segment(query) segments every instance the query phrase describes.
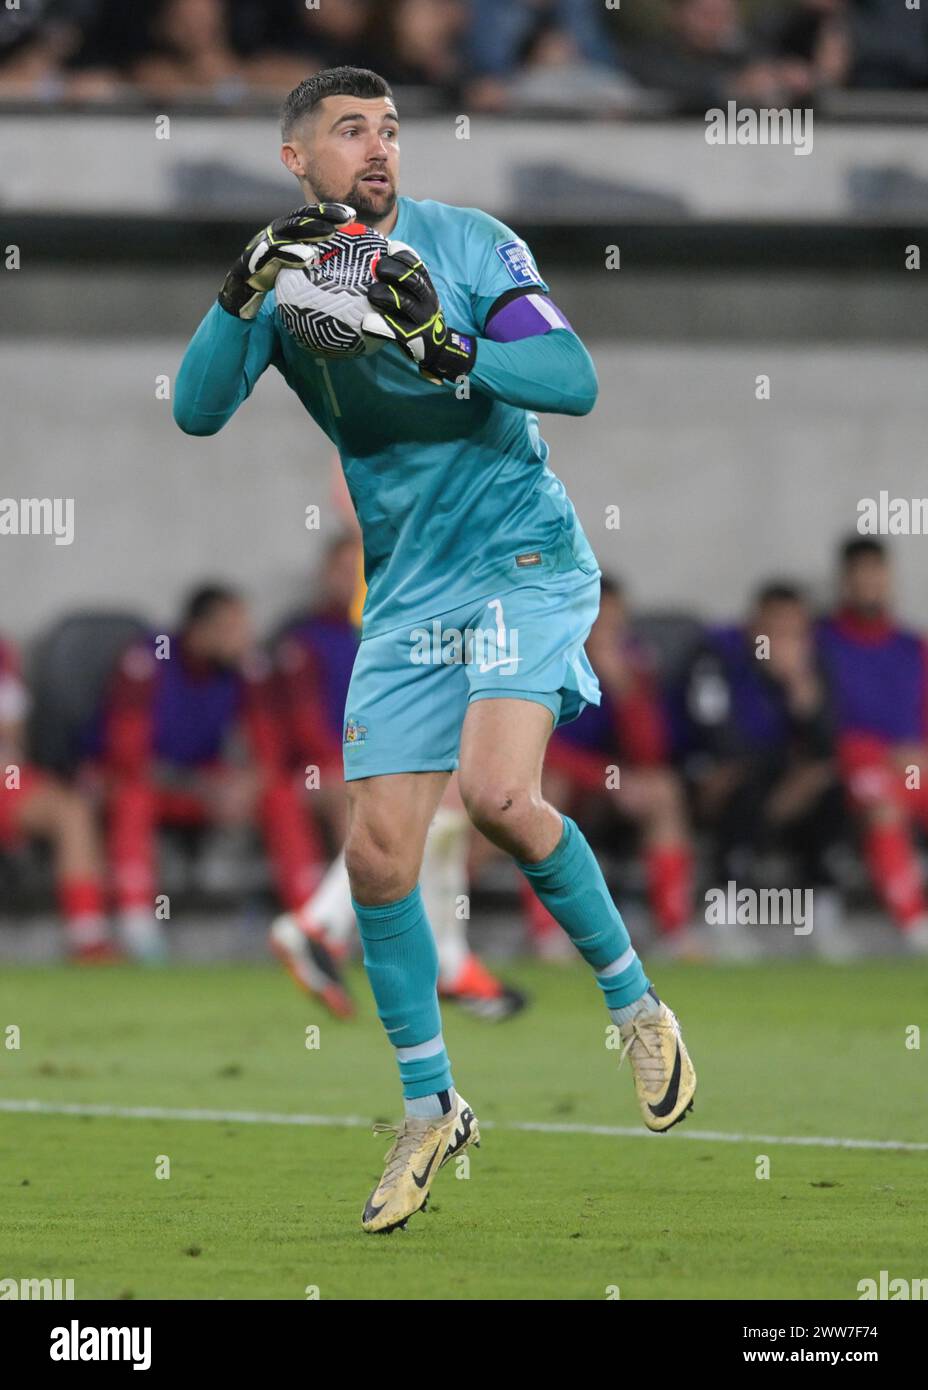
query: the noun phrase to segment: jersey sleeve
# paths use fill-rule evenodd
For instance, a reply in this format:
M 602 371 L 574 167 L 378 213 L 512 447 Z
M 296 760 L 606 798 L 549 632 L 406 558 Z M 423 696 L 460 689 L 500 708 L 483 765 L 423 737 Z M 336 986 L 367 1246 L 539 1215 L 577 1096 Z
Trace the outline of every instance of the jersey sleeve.
M 201 322 L 185 353 L 176 380 L 174 400 L 174 420 L 184 432 L 193 435 L 209 435 L 217 433 L 250 394 L 259 378 L 274 359 L 279 347 L 276 335 L 273 294 L 268 294 L 254 320 L 240 320 L 215 302 Z
M 528 244 L 508 227 L 494 218 L 475 209 L 471 210 L 472 216 L 467 235 L 467 276 L 474 319 L 482 331 L 492 307 L 504 296 L 537 290 L 547 294 L 548 286 L 542 278 Z
M 475 363 L 469 373 L 470 380 L 477 388 L 498 400 L 527 410 L 580 416 L 589 413 L 597 400 L 598 386 L 595 367 L 589 354 L 579 338 L 569 329 L 509 342 L 497 342 L 488 337 L 479 338 Z

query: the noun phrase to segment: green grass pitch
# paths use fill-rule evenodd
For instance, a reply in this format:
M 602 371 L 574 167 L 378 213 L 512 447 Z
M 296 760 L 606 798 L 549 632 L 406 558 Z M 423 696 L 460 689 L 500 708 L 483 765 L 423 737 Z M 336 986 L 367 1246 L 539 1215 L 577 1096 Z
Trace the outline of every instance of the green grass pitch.
M 367 1237 L 358 1226 L 363 1200 L 379 1175 L 387 1141 L 364 1131 L 368 1120 L 397 1118 L 401 1109 L 392 1060 L 359 971 L 351 976 L 362 1016 L 348 1025 L 327 1020 L 274 966 L 6 970 L 0 985 L 0 1102 L 214 1111 L 239 1117 L 203 1120 L 0 1111 L 0 1278 L 73 1278 L 77 1298 L 305 1299 L 314 1288 L 321 1299 L 607 1299 L 823 1298 L 854 1299 L 863 1277 L 923 1277 L 927 1151 L 788 1145 L 753 1136 L 820 1137 L 928 1143 L 925 1051 L 906 1046 L 907 1027 L 926 1025 L 928 965 L 884 962 L 852 965 L 666 966 L 654 972 L 659 990 L 681 1017 L 700 1080 L 694 1114 L 668 1136 L 573 1133 L 582 1126 L 638 1127 L 630 1075 L 605 1046 L 607 1018 L 596 986 L 584 968 L 515 964 L 509 974 L 533 992 L 532 1010 L 503 1025 L 484 1024 L 446 1007 L 444 1024 L 458 1085 L 487 1127 L 466 1179 L 446 1167 L 435 1183 L 430 1210 L 390 1237 Z M 267 1114 L 357 1118 L 356 1124 L 296 1125 L 268 1122 Z M 702 1131 L 747 1136 L 737 1142 L 686 1136 Z M 564 1127 L 555 1133 L 513 1128 L 527 1121 Z M 319 1048 L 305 1047 L 309 1024 L 320 1025 Z M 755 1176 L 761 1154 L 770 1156 L 770 1179 Z M 170 1178 L 156 1178 L 158 1156 L 170 1159 Z M 20 1048 L 8 1048 L 10 1024 L 20 1029 Z

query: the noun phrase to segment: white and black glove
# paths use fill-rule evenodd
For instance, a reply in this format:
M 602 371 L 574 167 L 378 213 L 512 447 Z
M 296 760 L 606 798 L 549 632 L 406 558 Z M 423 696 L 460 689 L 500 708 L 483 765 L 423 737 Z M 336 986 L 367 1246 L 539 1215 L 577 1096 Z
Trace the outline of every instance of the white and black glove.
M 253 319 L 258 312 L 265 293 L 273 288 L 278 272 L 284 268 L 298 268 L 313 264 L 318 257 L 318 245 L 339 228 L 354 221 L 355 210 L 339 202 L 304 206 L 273 221 L 254 236 L 228 273 L 218 296 L 220 305 L 229 313 L 243 319 Z

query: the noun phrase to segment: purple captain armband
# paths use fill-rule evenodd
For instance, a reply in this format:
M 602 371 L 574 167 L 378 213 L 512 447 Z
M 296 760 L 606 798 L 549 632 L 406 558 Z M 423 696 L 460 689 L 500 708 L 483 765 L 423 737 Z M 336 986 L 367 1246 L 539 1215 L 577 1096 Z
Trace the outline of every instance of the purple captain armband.
M 499 308 L 494 307 L 490 312 L 484 332 L 485 337 L 501 343 L 511 342 L 547 333 L 555 329 L 563 328 L 572 331 L 570 323 L 548 296 L 538 290 L 506 298 Z

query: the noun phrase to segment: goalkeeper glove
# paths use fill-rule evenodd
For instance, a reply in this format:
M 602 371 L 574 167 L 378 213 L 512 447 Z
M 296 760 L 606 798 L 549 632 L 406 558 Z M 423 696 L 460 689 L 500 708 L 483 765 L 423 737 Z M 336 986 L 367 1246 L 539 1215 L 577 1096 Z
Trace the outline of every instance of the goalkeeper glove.
M 316 244 L 323 241 L 340 227 L 354 221 L 355 213 L 351 207 L 337 202 L 302 207 L 272 222 L 253 237 L 226 277 L 218 297 L 220 305 L 228 312 L 242 319 L 253 319 L 257 314 L 264 296 L 274 285 L 278 272 L 285 267 L 301 268 L 314 263 L 318 256 Z
M 473 366 L 476 356 L 476 341 L 473 336 L 460 333 L 447 325 L 436 290 L 422 261 L 416 252 L 400 243 L 391 242 L 387 253 L 379 258 L 375 267 L 375 282 L 368 291 L 367 298 L 377 314 L 364 319 L 364 331 L 392 338 L 417 365 L 421 374 L 437 384 L 468 373 Z

